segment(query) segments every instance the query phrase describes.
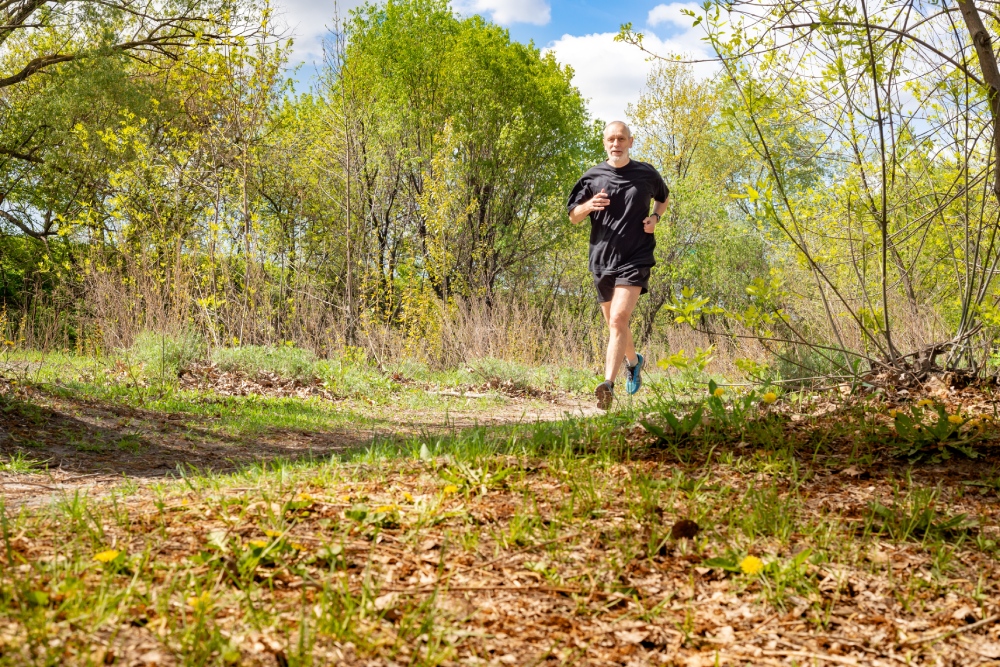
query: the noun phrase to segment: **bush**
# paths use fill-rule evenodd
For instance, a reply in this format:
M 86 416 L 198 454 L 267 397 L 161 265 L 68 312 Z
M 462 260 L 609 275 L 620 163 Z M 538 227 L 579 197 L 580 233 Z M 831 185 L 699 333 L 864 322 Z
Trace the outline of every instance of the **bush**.
M 134 360 L 144 365 L 148 376 L 172 377 L 176 378 L 185 367 L 207 356 L 207 346 L 204 339 L 199 333 L 189 331 L 178 335 L 173 335 L 150 332 L 142 332 L 135 340 L 128 353 Z
M 317 377 L 316 358 L 312 352 L 301 348 L 284 346 L 276 347 L 251 345 L 231 348 L 218 348 L 212 352 L 212 360 L 222 371 L 240 371 L 252 376 L 262 373 L 272 373 L 282 377 L 306 381 Z

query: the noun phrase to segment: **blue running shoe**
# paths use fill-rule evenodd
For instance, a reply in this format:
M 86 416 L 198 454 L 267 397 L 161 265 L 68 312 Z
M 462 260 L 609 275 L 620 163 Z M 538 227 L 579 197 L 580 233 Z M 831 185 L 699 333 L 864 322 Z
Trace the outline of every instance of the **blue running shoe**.
M 635 366 L 629 366 L 626 360 L 625 368 L 627 379 L 627 383 L 626 387 L 629 394 L 632 395 L 638 392 L 642 385 L 641 378 L 641 371 L 644 364 L 644 359 L 643 355 L 637 353 L 637 361 Z

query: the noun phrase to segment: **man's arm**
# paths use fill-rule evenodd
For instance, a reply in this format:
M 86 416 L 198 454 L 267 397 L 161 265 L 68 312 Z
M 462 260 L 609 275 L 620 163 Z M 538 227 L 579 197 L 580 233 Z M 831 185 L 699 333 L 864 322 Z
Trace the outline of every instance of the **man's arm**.
M 570 223 L 577 224 L 586 218 L 594 211 L 599 211 L 603 210 L 609 205 L 610 201 L 608 196 L 603 187 L 600 192 L 595 195 L 589 200 L 576 206 L 569 213 Z
M 654 201 L 653 211 L 650 216 L 646 217 L 643 222 L 644 226 L 644 231 L 649 234 L 653 234 L 657 223 L 668 208 L 669 197 L 664 202 Z

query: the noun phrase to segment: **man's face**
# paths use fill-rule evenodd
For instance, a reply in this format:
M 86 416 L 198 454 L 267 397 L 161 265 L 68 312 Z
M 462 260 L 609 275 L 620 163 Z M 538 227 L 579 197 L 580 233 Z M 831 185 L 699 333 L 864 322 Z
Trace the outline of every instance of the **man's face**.
M 633 138 L 626 127 L 618 124 L 613 124 L 606 129 L 604 134 L 603 141 L 605 149 L 609 158 L 617 161 L 628 157 L 629 151 L 633 144 Z

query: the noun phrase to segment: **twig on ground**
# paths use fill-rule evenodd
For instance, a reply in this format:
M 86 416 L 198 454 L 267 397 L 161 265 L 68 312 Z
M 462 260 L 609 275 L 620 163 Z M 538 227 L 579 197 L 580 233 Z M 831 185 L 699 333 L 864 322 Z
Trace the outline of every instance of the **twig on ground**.
M 913 639 L 902 642 L 902 646 L 914 646 L 946 639 L 955 635 L 974 630 L 984 626 L 989 625 L 1000 620 L 1000 614 L 994 614 L 994 615 L 973 623 L 942 633 L 925 638 L 919 639 Z

